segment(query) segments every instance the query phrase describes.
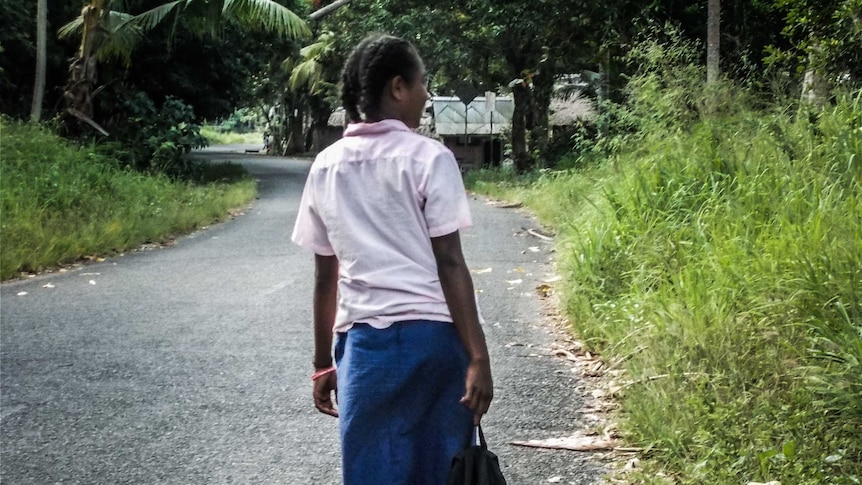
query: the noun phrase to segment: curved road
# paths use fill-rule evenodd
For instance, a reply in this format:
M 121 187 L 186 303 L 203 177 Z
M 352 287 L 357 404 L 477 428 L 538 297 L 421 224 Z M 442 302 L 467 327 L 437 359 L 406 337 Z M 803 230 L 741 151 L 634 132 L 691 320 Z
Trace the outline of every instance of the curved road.
M 314 410 L 310 394 L 312 256 L 288 241 L 309 161 L 266 157 L 218 146 L 202 154 L 215 161 L 228 159 L 242 162 L 258 180 L 260 197 L 241 217 L 180 239 L 170 248 L 134 252 L 70 270 L 2 284 L 0 306 L 0 482 L 12 484 L 221 484 L 225 483 L 340 484 L 337 421 Z M 479 198 L 471 201 L 475 227 L 463 234 L 463 245 L 480 297 L 495 376 L 496 398 L 483 425 L 492 450 L 498 454 L 510 485 L 550 483 L 588 484 L 597 482 L 603 471 L 587 454 L 516 447 L 510 441 L 568 436 L 582 427 L 577 379 L 567 362 L 549 355 L 553 337 L 543 319 L 535 287 L 550 272 L 550 247 L 522 231 L 536 223 L 516 210 L 491 207 Z

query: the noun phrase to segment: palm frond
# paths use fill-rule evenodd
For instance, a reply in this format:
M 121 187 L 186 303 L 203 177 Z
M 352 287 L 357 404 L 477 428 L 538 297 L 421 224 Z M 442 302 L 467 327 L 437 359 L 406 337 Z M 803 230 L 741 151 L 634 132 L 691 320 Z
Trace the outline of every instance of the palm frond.
M 98 54 L 100 60 L 105 60 L 113 58 L 117 58 L 123 60 L 127 65 L 130 61 L 131 53 L 143 37 L 143 33 L 141 29 L 129 24 L 129 20 L 134 16 L 119 12 L 111 12 L 104 28 L 107 34 L 106 38 L 99 47 Z
M 319 41 L 304 47 L 300 50 L 300 54 L 304 59 L 318 58 L 322 57 L 330 46 L 331 45 L 323 41 Z
M 150 31 L 163 22 L 167 18 L 171 16 L 178 17 L 192 0 L 174 0 L 134 16 L 126 22 L 127 26 L 139 28 L 143 32 Z
M 83 20 L 81 16 L 79 16 L 61 27 L 57 32 L 58 38 L 63 39 L 69 38 L 78 35 L 80 35 L 83 29 Z
M 306 60 L 295 67 L 292 71 L 291 76 L 288 82 L 288 87 L 290 91 L 296 92 L 304 85 L 308 87 L 310 94 L 317 94 L 318 85 L 322 79 L 322 66 L 314 60 Z
M 216 37 L 225 18 L 224 13 L 224 8 L 225 0 L 190 0 L 184 13 L 184 17 L 188 20 L 190 26 L 194 34 Z
M 104 28 L 113 34 L 125 29 L 129 27 L 125 26 L 134 16 L 130 14 L 119 11 L 112 10 L 104 21 Z
M 132 51 L 141 38 L 141 30 L 127 24 L 133 16 L 123 12 L 111 10 L 97 27 L 99 34 L 96 49 L 96 54 L 101 61 L 113 58 L 118 58 L 128 62 Z M 83 31 L 83 18 L 80 16 L 58 29 L 58 37 L 63 39 L 81 35 Z
M 294 12 L 272 0 L 224 0 L 223 15 L 227 17 L 233 17 L 243 24 L 254 27 L 261 27 L 268 31 L 274 32 L 287 38 L 306 38 L 310 36 L 311 32 L 307 24 L 298 16 Z
M 282 72 L 286 73 L 290 73 L 294 70 L 298 63 L 297 59 L 293 57 L 288 57 L 280 64 L 280 68 Z

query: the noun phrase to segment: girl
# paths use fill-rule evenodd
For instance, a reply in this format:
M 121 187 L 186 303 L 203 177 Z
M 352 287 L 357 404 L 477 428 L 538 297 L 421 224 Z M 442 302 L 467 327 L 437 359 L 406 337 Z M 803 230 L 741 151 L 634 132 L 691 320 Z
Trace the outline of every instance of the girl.
M 315 252 L 313 393 L 316 409 L 340 419 L 343 477 L 345 485 L 444 485 L 453 456 L 469 445 L 473 423 L 477 425 L 492 401 L 493 388 L 488 351 L 478 315 L 472 281 L 461 250 L 459 230 L 472 224 L 459 168 L 451 152 L 443 144 L 415 133 L 428 99 L 423 62 L 410 42 L 391 36 L 373 36 L 361 41 L 348 58 L 342 74 L 342 101 L 350 123 L 343 138 L 319 154 L 311 168 L 301 201 L 292 241 Z M 332 392 L 337 391 L 338 410 L 332 402 Z M 335 364 L 332 359 L 333 335 Z

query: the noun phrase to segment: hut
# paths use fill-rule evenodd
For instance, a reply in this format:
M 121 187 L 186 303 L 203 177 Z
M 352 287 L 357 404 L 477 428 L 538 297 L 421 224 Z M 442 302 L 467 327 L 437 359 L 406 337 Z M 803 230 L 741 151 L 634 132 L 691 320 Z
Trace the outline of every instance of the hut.
M 458 97 L 435 96 L 431 99 L 434 133 L 454 154 L 462 169 L 479 167 L 485 165 L 498 165 L 502 158 L 502 133 L 510 129 L 514 105 L 512 97 L 498 97 L 489 103 L 484 96 L 477 97 L 466 106 Z

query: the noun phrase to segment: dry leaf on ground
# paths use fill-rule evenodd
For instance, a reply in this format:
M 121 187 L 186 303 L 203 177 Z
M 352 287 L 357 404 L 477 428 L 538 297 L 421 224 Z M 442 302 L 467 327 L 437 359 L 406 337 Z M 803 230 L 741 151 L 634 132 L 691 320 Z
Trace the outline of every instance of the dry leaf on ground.
M 545 297 L 547 297 L 553 294 L 553 287 L 547 284 L 544 283 L 537 286 L 536 289 L 540 296 Z
M 577 434 L 572 436 L 560 438 L 552 438 L 541 440 L 515 441 L 509 443 L 519 446 L 550 449 L 562 449 L 576 451 L 586 451 L 609 450 L 613 449 L 617 444 L 615 440 L 606 438 L 601 436 L 582 436 Z

